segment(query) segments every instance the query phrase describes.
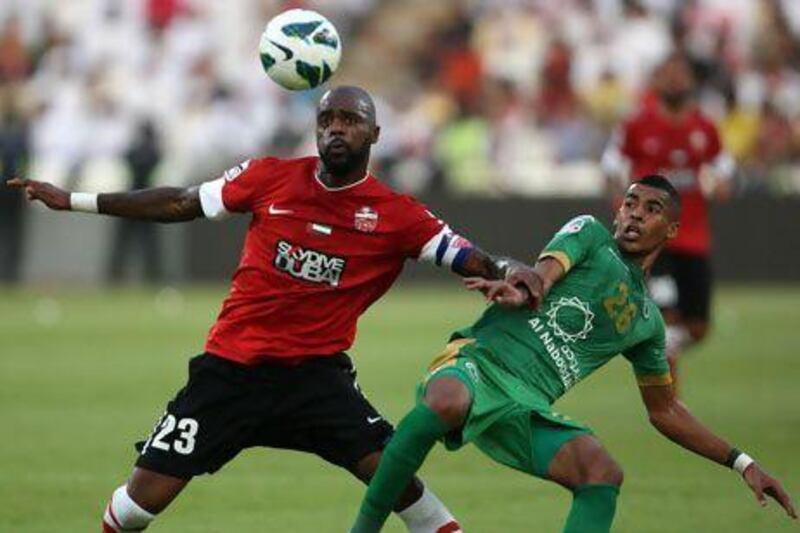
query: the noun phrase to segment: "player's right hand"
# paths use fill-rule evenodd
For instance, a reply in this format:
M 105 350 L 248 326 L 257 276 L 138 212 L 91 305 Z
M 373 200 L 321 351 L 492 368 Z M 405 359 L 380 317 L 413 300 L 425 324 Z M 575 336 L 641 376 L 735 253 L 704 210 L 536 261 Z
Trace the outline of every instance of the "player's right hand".
M 759 467 L 757 463 L 752 463 L 743 473 L 743 477 L 746 482 L 754 493 L 757 499 L 762 506 L 767 506 L 766 494 L 777 501 L 791 518 L 797 519 L 797 514 L 795 510 L 790 497 L 785 491 L 779 481 L 771 477 Z
M 24 190 L 28 200 L 33 201 L 38 200 L 45 204 L 48 208 L 55 210 L 70 210 L 70 194 L 66 191 L 49 183 L 21 178 L 13 178 L 5 183 L 10 187 Z
M 464 278 L 464 284 L 468 290 L 477 290 L 483 293 L 487 301 L 494 302 L 507 307 L 522 307 L 528 304 L 528 295 L 521 289 L 501 280 L 489 280 L 479 277 Z

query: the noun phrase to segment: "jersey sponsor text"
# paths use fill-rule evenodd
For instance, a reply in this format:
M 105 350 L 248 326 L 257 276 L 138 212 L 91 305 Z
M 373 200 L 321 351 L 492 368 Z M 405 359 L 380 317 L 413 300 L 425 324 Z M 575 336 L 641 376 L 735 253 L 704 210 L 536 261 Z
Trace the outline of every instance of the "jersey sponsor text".
M 274 263 L 275 267 L 297 278 L 316 283 L 327 283 L 332 286 L 338 286 L 345 268 L 346 260 L 340 257 L 330 256 L 312 249 L 295 246 L 288 242 L 281 240 L 277 243 Z

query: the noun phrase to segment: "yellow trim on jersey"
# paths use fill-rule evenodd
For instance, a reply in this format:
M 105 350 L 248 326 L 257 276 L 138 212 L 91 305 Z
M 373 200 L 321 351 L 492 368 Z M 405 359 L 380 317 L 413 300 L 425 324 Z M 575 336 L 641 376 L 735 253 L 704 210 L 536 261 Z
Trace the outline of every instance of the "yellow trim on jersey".
M 428 368 L 428 372 L 432 372 L 444 366 L 448 366 L 454 362 L 453 360 L 458 356 L 460 349 L 464 346 L 475 342 L 475 338 L 461 338 L 453 341 L 446 345 L 445 349 L 432 361 Z
M 541 260 L 547 257 L 552 258 L 559 262 L 562 266 L 564 270 L 564 273 L 568 273 L 572 266 L 571 261 L 569 257 L 566 253 L 559 251 L 546 251 L 541 253 L 537 260 Z
M 669 385 L 673 383 L 672 377 L 670 373 L 664 373 L 666 374 L 651 375 L 647 375 L 637 376 L 637 382 L 639 386 L 660 386 Z

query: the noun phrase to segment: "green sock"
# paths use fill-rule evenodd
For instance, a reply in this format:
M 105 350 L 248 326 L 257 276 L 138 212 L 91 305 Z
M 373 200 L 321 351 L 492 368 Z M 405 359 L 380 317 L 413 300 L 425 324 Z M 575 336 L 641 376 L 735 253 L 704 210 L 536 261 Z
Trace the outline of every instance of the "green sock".
M 400 421 L 395 433 L 384 451 L 378 468 L 370 483 L 351 533 L 372 533 L 380 530 L 401 494 L 423 462 L 426 456 L 437 440 L 446 434 L 448 429 L 442 420 L 426 405 L 420 403 Z
M 578 487 L 573 492 L 574 498 L 563 533 L 609 533 L 614 516 L 616 507 L 616 502 L 619 492 L 619 487 L 605 484 L 594 484 Z

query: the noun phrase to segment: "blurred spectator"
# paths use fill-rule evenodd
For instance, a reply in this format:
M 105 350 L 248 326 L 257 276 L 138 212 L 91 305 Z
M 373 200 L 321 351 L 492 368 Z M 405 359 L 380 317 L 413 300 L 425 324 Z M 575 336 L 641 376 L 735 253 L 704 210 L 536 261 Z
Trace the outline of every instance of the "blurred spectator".
M 616 25 L 611 29 L 610 58 L 613 62 L 615 70 L 627 86 L 639 91 L 646 84 L 648 75 L 668 54 L 673 47 L 669 31 L 668 22 L 652 13 L 638 0 L 622 0 L 624 8 L 622 16 Z
M 21 81 L 30 74 L 30 59 L 23 42 L 20 21 L 16 18 L 10 18 L 3 26 L 0 36 L 0 83 L 5 84 Z
M 491 173 L 489 161 L 490 145 L 490 131 L 488 122 L 479 114 L 465 104 L 461 105 L 458 117 L 454 120 L 439 133 L 435 142 L 436 155 L 448 180 L 449 191 L 457 193 L 487 193 L 492 190 L 491 181 Z
M 572 117 L 577 110 L 577 99 L 571 81 L 572 52 L 568 45 L 560 38 L 552 42 L 545 55 L 539 78 L 539 88 L 535 103 L 538 118 L 545 125 L 550 125 L 562 119 Z
M 783 167 L 792 161 L 792 157 L 796 155 L 796 143 L 789 120 L 779 112 L 774 105 L 766 102 L 759 122 L 754 157 L 750 163 L 751 177 L 749 184 L 751 188 L 763 191 L 772 187 L 769 182 L 773 171 L 785 170 Z
M 158 32 L 162 31 L 170 25 L 184 7 L 182 0 L 146 0 L 145 7 L 146 18 L 150 27 L 154 30 Z
M 725 110 L 724 117 L 720 123 L 720 133 L 723 144 L 737 162 L 737 166 L 741 172 L 751 172 L 756 161 L 756 151 L 761 124 L 761 115 L 756 110 L 750 109 L 741 105 L 734 90 L 727 90 L 725 97 Z
M 10 91 L 0 91 L 0 182 L 0 254 L 0 282 L 14 282 L 19 279 L 22 248 L 23 220 L 23 197 L 17 191 L 13 191 L 4 185 L 7 180 L 25 173 L 29 157 L 28 121 L 21 111 L 14 94 Z
M 137 256 L 136 251 L 140 252 L 145 278 L 150 284 L 161 281 L 162 273 L 161 244 L 159 239 L 158 226 L 150 223 L 122 219 L 116 222 L 115 237 L 110 260 L 108 274 L 109 281 L 116 283 L 122 281 L 126 268 Z M 155 127 L 151 121 L 145 120 L 139 126 L 132 144 L 125 154 L 125 160 L 130 171 L 131 181 L 131 189 L 136 190 L 152 187 L 154 173 L 162 158 L 159 138 Z
M 475 52 L 470 44 L 472 29 L 472 21 L 467 15 L 466 10 L 457 10 L 455 17 L 447 27 L 442 30 L 438 37 L 437 47 L 439 51 L 436 69 L 439 74 L 438 79 L 439 87 L 453 96 L 458 104 L 475 108 L 481 95 L 482 85 L 482 67 L 480 58 Z
M 243 0 L 231 3 L 208 0 L 86 0 L 60 3 L 13 0 L 0 4 L 0 84 L 20 84 L 37 111 L 30 124 L 34 176 L 59 182 L 79 178 L 98 158 L 95 143 L 106 132 L 119 134 L 91 100 L 98 77 L 115 109 L 114 116 L 152 115 L 163 137 L 165 178 L 177 184 L 196 181 L 232 164 L 240 154 L 262 151 L 292 156 L 308 153 L 307 122 L 313 119 L 313 97 L 280 89 L 264 77 L 254 48 L 265 22 L 280 10 L 296 7 L 315 9 L 332 18 L 342 34 L 346 54 L 333 83 L 362 83 L 387 102 L 382 115 L 395 124 L 380 147 L 381 173 L 400 188 L 418 193 L 447 181 L 453 190 L 489 191 L 512 194 L 595 194 L 604 184 L 596 164 L 598 153 L 620 115 L 638 106 L 654 67 L 674 49 L 689 57 L 698 85 L 698 102 L 741 147 L 738 158 L 757 157 L 752 141 L 755 121 L 768 137 L 788 124 L 795 139 L 800 133 L 800 1 L 787 0 L 438 0 L 434 2 L 380 2 L 373 0 Z M 745 188 L 800 193 L 800 188 L 778 176 L 800 174 L 794 140 L 787 155 L 740 167 Z M 467 157 L 478 165 L 471 167 L 455 158 L 467 144 L 478 150 Z M 736 94 L 736 106 L 730 106 L 729 94 Z M 566 176 L 581 176 L 577 183 Z
M 597 84 L 586 90 L 583 95 L 587 111 L 592 119 L 602 131 L 604 136 L 608 138 L 609 134 L 620 118 L 631 110 L 632 104 L 630 95 L 619 79 L 612 70 L 606 69 L 601 76 Z

